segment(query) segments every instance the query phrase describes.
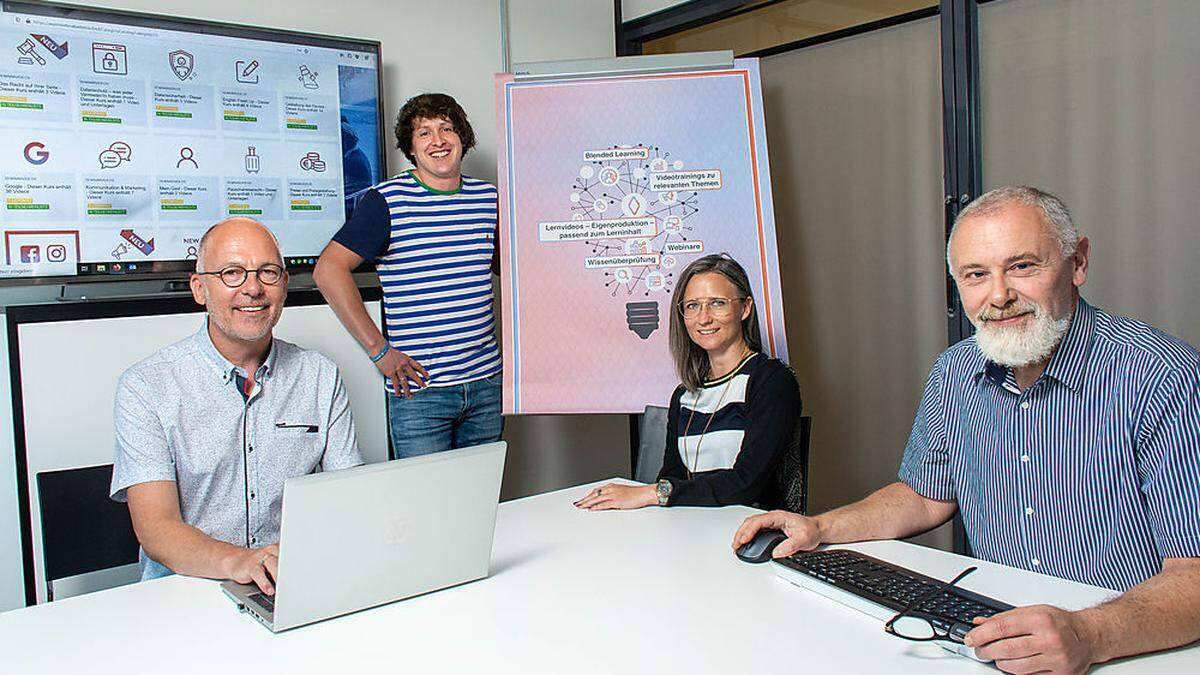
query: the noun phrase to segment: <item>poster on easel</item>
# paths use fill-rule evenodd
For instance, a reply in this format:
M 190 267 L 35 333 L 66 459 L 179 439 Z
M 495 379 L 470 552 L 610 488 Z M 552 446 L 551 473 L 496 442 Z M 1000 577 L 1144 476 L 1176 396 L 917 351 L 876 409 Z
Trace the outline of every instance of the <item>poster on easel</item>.
M 496 79 L 499 130 L 498 181 L 500 193 L 504 414 L 597 413 L 639 413 L 648 405 L 666 405 L 679 380 L 667 345 L 676 277 L 694 259 L 713 253 L 727 253 L 746 268 L 757 305 L 765 354 L 786 360 L 787 353 L 761 93 L 757 59 L 737 59 L 728 67 L 660 72 L 613 72 L 600 75 L 526 78 L 501 73 Z

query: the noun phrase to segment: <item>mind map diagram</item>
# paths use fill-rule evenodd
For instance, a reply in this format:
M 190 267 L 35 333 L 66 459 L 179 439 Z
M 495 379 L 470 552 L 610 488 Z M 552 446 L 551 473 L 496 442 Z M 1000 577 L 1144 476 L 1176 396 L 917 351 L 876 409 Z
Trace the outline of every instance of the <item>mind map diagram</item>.
M 638 144 L 584 151 L 569 193 L 569 220 L 539 222 L 539 243 L 552 245 L 573 244 L 583 255 L 582 268 L 594 271 L 612 299 L 625 302 L 625 326 L 644 341 L 660 326 L 660 304 L 668 301 L 674 289 L 675 270 L 691 262 L 682 257 L 701 255 L 705 250 L 699 216 L 705 192 L 722 189 L 722 175 L 719 169 L 689 169 L 684 161 L 658 146 Z

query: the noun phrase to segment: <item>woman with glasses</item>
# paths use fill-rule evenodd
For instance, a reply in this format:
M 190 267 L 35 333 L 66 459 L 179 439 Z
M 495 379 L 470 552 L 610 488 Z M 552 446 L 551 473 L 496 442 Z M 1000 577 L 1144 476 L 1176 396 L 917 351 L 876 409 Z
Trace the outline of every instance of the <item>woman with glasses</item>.
M 734 259 L 724 254 L 705 256 L 691 263 L 681 273 L 674 294 L 669 336 L 671 353 L 682 382 L 672 396 L 669 411 L 664 464 L 656 484 L 636 486 L 609 484 L 594 490 L 575 505 L 592 510 L 641 508 L 645 506 L 753 504 L 774 501 L 772 475 L 793 438 L 801 407 L 800 389 L 792 371 L 780 361 L 763 355 L 757 313 L 746 271 Z

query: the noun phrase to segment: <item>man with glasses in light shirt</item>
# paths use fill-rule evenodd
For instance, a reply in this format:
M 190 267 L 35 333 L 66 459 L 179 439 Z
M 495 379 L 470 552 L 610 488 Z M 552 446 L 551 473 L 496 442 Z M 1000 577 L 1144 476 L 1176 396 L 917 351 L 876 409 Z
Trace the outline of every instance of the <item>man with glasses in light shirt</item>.
M 268 595 L 274 591 L 284 481 L 289 477 L 361 464 L 348 397 L 335 364 L 323 355 L 274 338 L 271 333 L 282 313 L 288 278 L 275 237 L 261 224 L 249 218 L 232 218 L 211 227 L 202 238 L 190 286 L 195 300 L 207 309 L 207 318 L 195 334 L 159 351 L 125 371 L 118 382 L 114 413 L 116 440 L 111 497 L 127 503 L 140 545 L 143 580 L 173 573 L 256 584 Z

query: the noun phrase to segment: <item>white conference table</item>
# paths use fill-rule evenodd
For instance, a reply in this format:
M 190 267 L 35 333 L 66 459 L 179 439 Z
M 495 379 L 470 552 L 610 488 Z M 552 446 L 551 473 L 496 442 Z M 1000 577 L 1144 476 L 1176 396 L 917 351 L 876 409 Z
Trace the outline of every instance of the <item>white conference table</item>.
M 771 564 L 754 565 L 738 561 L 729 548 L 733 532 L 752 508 L 650 508 L 628 512 L 584 512 L 571 506 L 591 484 L 504 503 L 499 507 L 490 578 L 274 635 L 235 608 L 214 581 L 174 576 L 0 614 L 0 673 L 255 673 L 546 673 L 663 674 L 686 673 L 996 673 L 995 668 L 950 654 L 935 645 L 907 642 L 885 634 L 881 622 L 775 577 Z M 901 542 L 881 541 L 850 546 L 946 580 L 971 563 L 980 567 L 962 585 L 1017 605 L 1046 601 L 1072 610 L 1098 602 L 1113 592 Z M 1200 673 L 1200 647 L 1115 662 L 1097 670 L 1103 673 Z M 355 574 L 351 564 L 335 573 Z

